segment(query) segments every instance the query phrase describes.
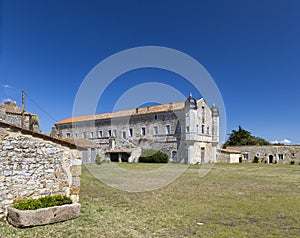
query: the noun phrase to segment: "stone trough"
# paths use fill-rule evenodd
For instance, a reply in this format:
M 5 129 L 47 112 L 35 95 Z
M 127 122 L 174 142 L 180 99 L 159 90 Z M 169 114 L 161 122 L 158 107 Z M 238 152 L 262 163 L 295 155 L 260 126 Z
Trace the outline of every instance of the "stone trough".
M 9 223 L 16 227 L 28 227 L 44 225 L 55 223 L 77 218 L 80 214 L 80 209 L 81 205 L 78 203 L 74 203 L 72 204 L 67 204 L 60 206 L 56 206 L 34 210 L 19 210 L 12 207 L 8 207 L 7 219 Z

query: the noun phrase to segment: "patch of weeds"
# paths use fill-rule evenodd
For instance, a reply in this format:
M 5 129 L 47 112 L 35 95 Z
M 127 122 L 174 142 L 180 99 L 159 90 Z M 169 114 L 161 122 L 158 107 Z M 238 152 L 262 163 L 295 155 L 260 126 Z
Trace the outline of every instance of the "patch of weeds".
M 14 204 L 11 206 L 13 207 L 20 210 L 35 210 L 41 208 L 51 207 L 54 206 L 58 206 L 66 204 L 71 204 L 72 202 L 71 198 L 68 197 L 64 195 L 62 195 L 56 194 L 58 195 L 46 196 L 36 199 L 23 199 L 19 200 Z

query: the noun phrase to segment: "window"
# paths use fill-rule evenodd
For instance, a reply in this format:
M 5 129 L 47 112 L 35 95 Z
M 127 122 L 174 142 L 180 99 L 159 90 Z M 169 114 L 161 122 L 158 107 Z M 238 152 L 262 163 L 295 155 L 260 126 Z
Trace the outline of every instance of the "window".
M 209 135 L 209 129 L 211 128 L 207 127 L 207 135 Z
M 243 160 L 248 160 L 249 158 L 249 154 L 248 153 L 244 153 L 243 156 Z
M 93 138 L 94 134 L 93 132 L 90 132 L 90 138 Z
M 189 126 L 186 127 L 186 132 L 189 133 Z
M 141 130 L 141 135 L 144 136 L 146 135 L 146 127 L 142 127 Z
M 101 130 L 99 131 L 98 132 L 98 137 L 101 138 L 103 137 L 103 131 Z
M 126 139 L 126 131 L 122 131 L 122 138 Z
M 202 108 L 202 123 L 205 123 L 205 116 L 206 118 L 205 111 L 205 107 L 204 106 L 200 107 Z
M 76 131 L 75 136 L 75 138 L 78 138 L 78 133 Z
M 284 155 L 282 154 L 278 154 L 278 158 L 279 160 L 283 160 L 284 159 Z
M 166 134 L 171 134 L 171 126 L 170 125 L 166 125 L 165 129 L 166 127 Z
M 295 157 L 296 154 L 294 153 L 290 154 L 293 156 L 291 157 Z
M 257 157 L 259 158 L 260 157 L 260 153 L 257 153 L 256 156 Z
M 158 126 L 154 126 L 153 129 L 153 135 L 158 135 Z
M 204 134 L 205 126 L 203 124 L 201 128 L 201 133 Z
M 71 137 L 71 133 L 69 132 L 66 133 L 66 138 L 70 138 Z
M 154 116 L 154 120 L 157 120 L 158 119 L 158 115 L 156 113 Z
M 117 130 L 113 130 L 113 136 L 116 137 L 117 135 Z
M 83 132 L 83 138 L 87 138 L 87 133 L 85 132 Z
M 108 130 L 108 136 L 111 137 L 112 137 L 112 131 L 110 130 Z
M 129 131 L 129 136 L 132 137 L 133 137 L 133 128 L 130 128 Z

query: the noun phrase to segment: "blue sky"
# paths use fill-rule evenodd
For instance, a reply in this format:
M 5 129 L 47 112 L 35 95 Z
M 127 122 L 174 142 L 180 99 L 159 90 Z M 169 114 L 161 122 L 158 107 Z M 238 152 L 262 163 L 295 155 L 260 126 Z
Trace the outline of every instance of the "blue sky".
M 254 134 L 271 141 L 288 139 L 294 143 L 300 143 L 300 112 L 299 108 L 300 68 L 300 0 L 279 0 L 242 1 L 238 0 L 218 1 L 137 1 L 131 0 L 89 1 L 77 0 L 73 1 L 1 0 L 0 43 L 0 75 L 1 81 L 0 98 L 1 102 L 8 98 L 16 100 L 20 106 L 22 88 L 27 92 L 26 109 L 39 115 L 42 132 L 49 132 L 55 122 L 72 116 L 73 103 L 79 87 L 86 76 L 98 63 L 111 55 L 128 48 L 144 46 L 160 46 L 172 48 L 190 55 L 205 67 L 216 83 L 223 97 L 227 116 L 227 134 L 240 125 Z M 189 84 L 174 73 L 156 69 L 141 69 L 126 74 L 118 78 L 104 94 L 105 100 L 99 102 L 98 112 L 111 111 L 120 95 L 135 85 L 153 81 L 171 85 L 179 89 L 187 96 L 190 91 L 199 96 Z

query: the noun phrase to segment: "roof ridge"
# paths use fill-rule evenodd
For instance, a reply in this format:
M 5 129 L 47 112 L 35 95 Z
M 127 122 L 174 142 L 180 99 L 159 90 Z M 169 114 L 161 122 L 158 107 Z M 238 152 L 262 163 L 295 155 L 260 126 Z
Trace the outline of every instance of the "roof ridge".
M 76 122 L 88 121 L 95 120 L 106 119 L 136 115 L 140 115 L 158 112 L 162 112 L 172 110 L 172 111 L 177 110 L 183 109 L 184 105 L 184 102 L 169 102 L 167 103 L 150 106 L 141 107 L 129 109 L 121 110 L 114 112 L 108 112 L 96 114 L 92 114 L 73 117 L 68 118 L 55 123 L 56 125 L 59 124 L 64 124 Z M 160 109 L 156 111 L 155 110 L 155 109 Z M 198 99 L 201 100 L 202 98 Z

